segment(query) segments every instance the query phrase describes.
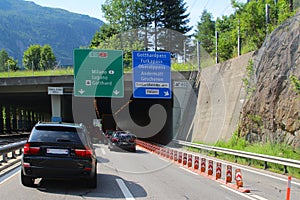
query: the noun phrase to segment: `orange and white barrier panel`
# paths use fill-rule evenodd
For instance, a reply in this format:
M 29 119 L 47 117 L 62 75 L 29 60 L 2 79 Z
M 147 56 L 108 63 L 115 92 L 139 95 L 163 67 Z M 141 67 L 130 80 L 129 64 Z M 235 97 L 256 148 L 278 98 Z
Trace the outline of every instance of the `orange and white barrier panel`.
M 169 150 L 169 156 L 170 160 L 173 160 L 173 150 Z
M 165 149 L 165 157 L 168 158 L 169 158 L 169 149 Z
M 241 171 L 240 169 L 236 169 L 235 172 L 235 176 L 236 184 L 238 188 L 241 187 L 243 187 L 243 183 Z
M 232 166 L 228 165 L 227 164 L 226 177 L 226 183 L 231 183 L 232 181 Z
M 189 168 L 193 167 L 192 166 L 192 162 L 193 156 L 192 154 L 188 154 L 188 159 L 187 163 Z
M 195 156 L 194 163 L 194 171 L 198 170 L 199 168 L 199 156 Z
M 178 161 L 178 163 L 182 163 L 182 152 L 179 152 Z
M 222 163 L 218 162 L 216 164 L 216 175 L 215 173 L 216 180 L 221 178 L 222 170 Z
M 205 173 L 206 169 L 206 159 L 205 158 L 201 158 L 201 172 L 204 173 Z
M 162 147 L 160 147 L 159 155 L 164 156 L 164 148 Z
M 183 163 L 182 161 L 183 165 L 185 165 L 187 164 L 187 153 L 183 153 Z
M 178 161 L 177 154 L 178 156 L 178 152 L 174 150 L 173 154 L 174 158 L 174 162 L 177 162 Z
M 212 174 L 213 176 L 213 162 L 214 161 L 210 160 L 208 162 L 208 170 L 207 174 L 211 176 Z

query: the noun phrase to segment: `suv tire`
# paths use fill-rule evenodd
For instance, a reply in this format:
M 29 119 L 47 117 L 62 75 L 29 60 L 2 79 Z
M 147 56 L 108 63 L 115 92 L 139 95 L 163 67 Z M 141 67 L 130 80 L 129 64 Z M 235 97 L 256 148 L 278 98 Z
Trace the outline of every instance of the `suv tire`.
M 21 182 L 24 186 L 29 187 L 33 187 L 34 185 L 34 181 L 35 179 L 25 175 L 24 174 L 23 169 L 21 172 Z
M 87 187 L 90 188 L 94 188 L 92 189 L 97 188 L 97 165 L 96 163 L 95 171 L 93 177 L 91 179 L 87 180 Z

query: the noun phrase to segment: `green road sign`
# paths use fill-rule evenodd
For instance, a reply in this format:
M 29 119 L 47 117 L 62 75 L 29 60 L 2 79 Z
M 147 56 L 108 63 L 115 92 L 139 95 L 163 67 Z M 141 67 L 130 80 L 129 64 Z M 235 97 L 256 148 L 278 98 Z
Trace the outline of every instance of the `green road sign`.
M 88 49 L 74 49 L 74 96 L 83 97 L 110 97 L 117 98 L 124 97 L 123 65 L 123 52 L 119 50 L 110 50 Z

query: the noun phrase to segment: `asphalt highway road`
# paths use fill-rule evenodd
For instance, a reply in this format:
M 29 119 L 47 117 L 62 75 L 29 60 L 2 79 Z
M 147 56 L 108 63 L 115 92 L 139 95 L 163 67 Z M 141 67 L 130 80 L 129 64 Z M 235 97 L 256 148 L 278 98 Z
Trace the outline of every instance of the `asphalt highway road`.
M 286 187 L 285 176 L 274 177 L 272 174 L 265 176 L 258 171 L 254 172 L 250 169 L 242 169 L 245 186 L 252 191 L 249 193 L 242 193 L 216 181 L 210 179 L 179 166 L 166 159 L 160 157 L 141 148 L 138 148 L 136 153 L 124 151 L 116 151 L 111 152 L 105 145 L 100 144 L 95 146 L 98 159 L 98 187 L 95 189 L 89 189 L 80 181 L 65 181 L 43 180 L 36 180 L 36 187 L 32 188 L 24 187 L 20 181 L 20 166 L 5 176 L 0 178 L 0 199 L 3 200 L 54 200 L 101 199 L 118 199 L 135 200 L 133 199 L 168 200 L 194 199 L 215 200 L 241 200 L 245 199 L 260 200 L 271 199 L 269 200 L 285 199 L 286 191 Z M 300 195 L 300 184 L 295 182 L 292 186 L 291 199 L 297 199 Z

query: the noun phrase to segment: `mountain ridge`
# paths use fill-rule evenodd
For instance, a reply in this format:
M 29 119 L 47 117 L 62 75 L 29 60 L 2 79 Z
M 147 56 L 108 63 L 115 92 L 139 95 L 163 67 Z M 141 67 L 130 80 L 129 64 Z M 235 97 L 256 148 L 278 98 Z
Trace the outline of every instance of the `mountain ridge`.
M 37 44 L 42 45 L 49 44 L 53 50 L 58 62 L 62 65 L 72 65 L 73 61 L 73 49 L 83 46 L 88 46 L 93 36 L 103 23 L 101 20 L 84 15 L 74 13 L 58 8 L 52 8 L 40 6 L 30 1 L 18 0 L 0 0 L 0 49 L 5 49 L 9 55 L 20 61 L 17 63 L 22 66 L 22 59 L 24 51 L 32 44 Z

